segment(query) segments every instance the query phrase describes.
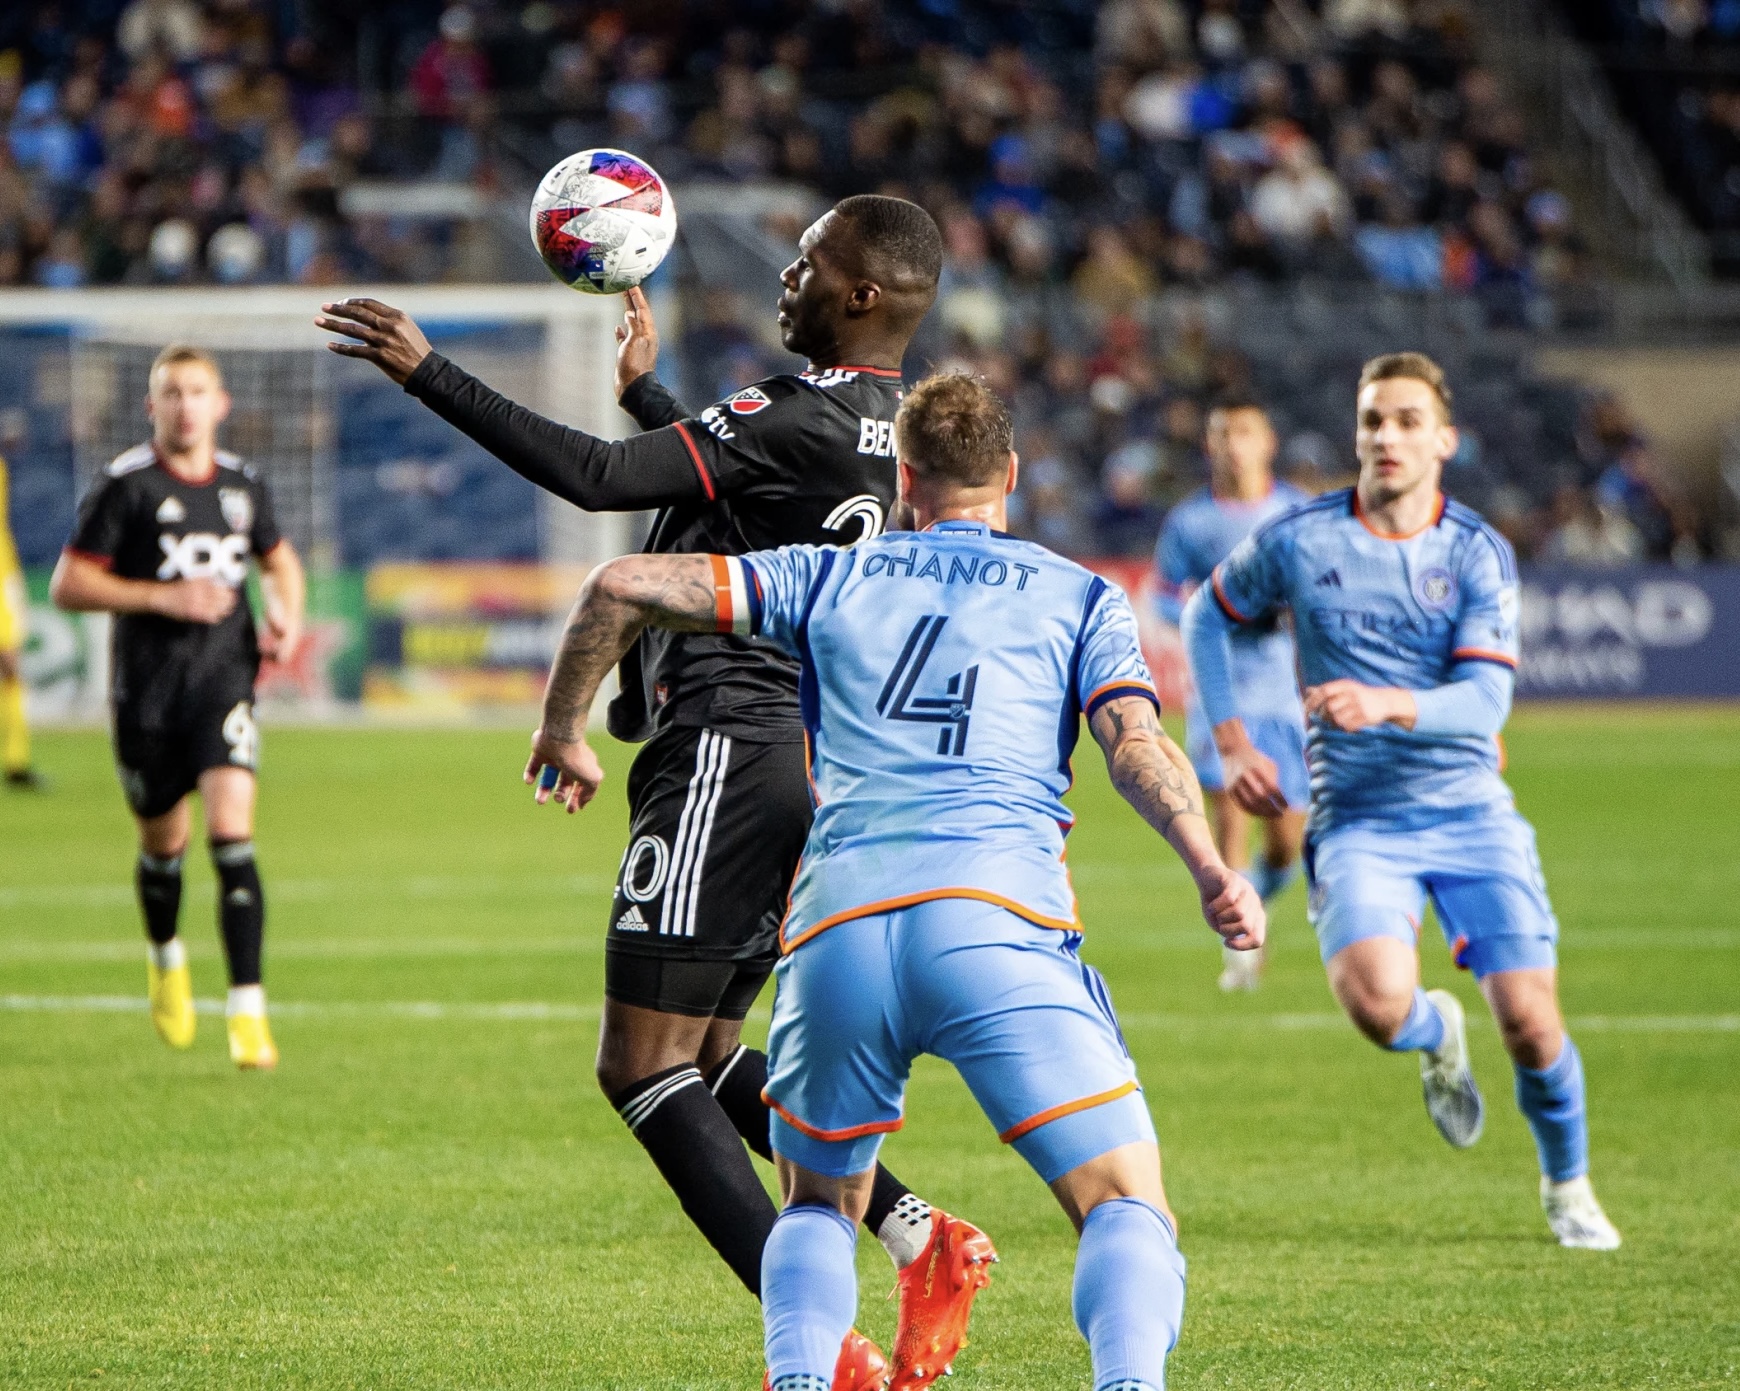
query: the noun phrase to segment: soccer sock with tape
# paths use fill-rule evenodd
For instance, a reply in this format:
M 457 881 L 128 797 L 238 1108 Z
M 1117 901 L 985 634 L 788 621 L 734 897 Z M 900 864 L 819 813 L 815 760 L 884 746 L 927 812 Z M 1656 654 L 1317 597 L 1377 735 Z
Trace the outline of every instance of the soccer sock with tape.
M 182 856 L 159 857 L 140 851 L 135 876 L 137 894 L 148 938 L 155 947 L 162 947 L 176 938 L 182 886 Z
M 1443 1017 L 1422 988 L 1416 987 L 1409 1013 L 1399 1031 L 1386 1046 L 1391 1051 L 1414 1051 L 1435 1052 L 1443 1043 L 1446 1027 Z
M 752 1293 L 761 1293 L 763 1250 L 777 1213 L 761 1183 L 735 1126 L 693 1065 L 684 1065 L 647 1076 L 609 1099 L 653 1161 L 693 1223 Z
M 768 1078 L 766 1053 L 741 1045 L 707 1074 L 706 1083 L 743 1139 L 756 1154 L 771 1162 L 770 1109 L 761 1097 Z M 897 1268 L 902 1270 L 922 1253 L 931 1236 L 931 1208 L 879 1163 L 876 1170 L 864 1225 L 877 1236 Z
M 1555 1183 L 1583 1176 L 1588 1170 L 1588 1146 L 1583 1069 L 1578 1051 L 1568 1034 L 1558 1058 L 1547 1068 L 1537 1070 L 1515 1065 L 1517 1103 L 1532 1131 L 1538 1151 L 1542 1173 Z
M 1082 1227 L 1073 1288 L 1073 1309 L 1076 1325 L 1089 1344 L 1095 1389 L 1104 1391 L 1162 1391 L 1165 1359 L 1177 1341 L 1184 1308 L 1186 1263 L 1177 1248 L 1171 1225 L 1156 1207 L 1138 1198 L 1118 1198 L 1101 1203 L 1089 1212 Z
M 214 838 L 211 842 L 211 855 L 219 882 L 219 920 L 232 988 L 257 985 L 262 981 L 262 947 L 265 909 L 252 840 L 226 840 Z
M 26 713 L 25 690 L 22 678 L 18 676 L 0 678 L 0 727 L 4 732 L 4 743 L 0 758 L 6 772 L 24 772 L 29 769 L 31 760 L 29 732 Z
M 855 1266 L 856 1228 L 840 1211 L 817 1205 L 797 1204 L 781 1212 L 766 1243 L 762 1279 L 766 1363 L 774 1391 L 828 1391 L 844 1339 L 856 1316 L 858 1292 Z

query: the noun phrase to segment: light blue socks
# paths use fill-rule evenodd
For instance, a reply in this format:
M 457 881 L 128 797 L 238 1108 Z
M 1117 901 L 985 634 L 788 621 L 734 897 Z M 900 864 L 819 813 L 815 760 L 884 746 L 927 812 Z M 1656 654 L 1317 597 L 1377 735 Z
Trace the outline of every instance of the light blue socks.
M 766 1361 L 775 1391 L 828 1391 L 843 1342 L 855 1319 L 858 1294 L 855 1266 L 856 1226 L 835 1210 L 817 1205 L 796 1205 L 782 1210 L 765 1244 L 762 1261 L 762 1293 Z
M 1285 891 L 1299 874 L 1299 860 L 1278 868 L 1270 866 L 1265 859 L 1259 857 L 1257 862 L 1246 874 L 1261 899 L 1266 904 Z
M 1548 1068 L 1536 1070 L 1515 1066 L 1517 1102 L 1534 1135 L 1543 1174 L 1556 1183 L 1586 1174 L 1588 1165 L 1588 1145 L 1583 1072 L 1578 1050 L 1567 1034 L 1559 1057 Z
M 1386 1046 L 1391 1051 L 1436 1051 L 1443 1042 L 1446 1026 L 1442 1016 L 1421 987 L 1416 987 L 1410 1011 L 1400 1030 Z
M 1177 1248 L 1171 1226 L 1155 1206 L 1136 1198 L 1120 1198 L 1101 1203 L 1087 1215 L 1081 1234 L 1073 1288 L 1073 1311 L 1077 1327 L 1089 1344 L 1096 1391 L 1163 1391 L 1165 1359 L 1178 1338 L 1184 1304 L 1186 1263 Z

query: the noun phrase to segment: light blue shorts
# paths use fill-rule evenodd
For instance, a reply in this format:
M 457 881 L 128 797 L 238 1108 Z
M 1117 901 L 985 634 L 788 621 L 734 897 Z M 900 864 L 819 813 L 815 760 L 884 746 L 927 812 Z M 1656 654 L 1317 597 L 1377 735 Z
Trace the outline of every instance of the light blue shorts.
M 1416 946 L 1426 900 L 1430 898 L 1456 964 L 1480 978 L 1501 971 L 1555 966 L 1558 925 L 1549 901 L 1532 828 L 1513 808 L 1418 830 L 1394 830 L 1358 824 L 1307 837 L 1304 860 L 1310 888 L 1308 912 L 1325 962 L 1352 942 L 1386 935 Z
M 1156 1137 L 1102 977 L 1075 954 L 1080 935 L 1039 927 L 1004 909 L 971 899 L 947 898 L 840 923 L 803 943 L 778 964 L 765 1097 L 773 1107 L 772 1142 L 775 1152 L 816 1173 L 839 1178 L 872 1168 L 884 1135 L 901 1127 L 905 1087 L 913 1058 L 926 1052 L 954 1064 L 996 1130 L 1048 1182 L 1120 1145 Z
M 1290 809 L 1305 810 L 1309 804 L 1310 782 L 1305 750 L 1305 732 L 1303 724 L 1284 718 L 1259 718 L 1244 721 L 1247 733 L 1255 747 L 1277 764 L 1279 783 Z M 1224 770 L 1207 721 L 1191 715 L 1186 722 L 1186 752 L 1204 790 L 1221 793 L 1225 786 Z

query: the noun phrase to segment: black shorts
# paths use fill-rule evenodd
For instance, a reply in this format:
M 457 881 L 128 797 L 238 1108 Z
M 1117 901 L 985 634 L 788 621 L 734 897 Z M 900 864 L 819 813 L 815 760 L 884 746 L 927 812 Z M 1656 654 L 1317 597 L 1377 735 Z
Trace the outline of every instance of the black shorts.
M 126 707 L 116 708 L 112 736 L 119 777 L 130 808 L 141 818 L 155 818 L 170 811 L 197 786 L 200 775 L 210 768 L 235 767 L 252 772 L 257 768 L 260 741 L 251 698 L 197 703 L 178 711 L 170 725 L 144 725 L 130 719 Z
M 606 995 L 620 1003 L 679 1014 L 742 1019 L 778 957 L 777 932 L 813 815 L 802 744 L 749 742 L 702 729 L 677 727 L 660 732 L 642 748 L 629 774 L 630 838 L 619 872 L 606 942 Z

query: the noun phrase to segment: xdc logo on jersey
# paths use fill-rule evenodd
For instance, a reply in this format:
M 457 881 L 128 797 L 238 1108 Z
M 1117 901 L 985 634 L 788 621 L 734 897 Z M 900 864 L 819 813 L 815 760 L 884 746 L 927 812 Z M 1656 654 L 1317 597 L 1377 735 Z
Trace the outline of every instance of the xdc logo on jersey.
M 941 724 L 936 753 L 961 757 L 964 753 L 979 666 L 975 665 L 947 678 L 944 696 L 913 697 L 915 687 L 947 621 L 947 616 L 928 616 L 920 619 L 911 631 L 876 703 L 877 712 L 889 720 Z
M 1315 582 L 1317 587 L 1329 587 L 1342 588 L 1342 582 L 1337 569 L 1333 567 L 1317 578 Z
M 239 586 L 245 581 L 250 544 L 249 536 L 236 533 L 223 538 L 211 533 L 189 533 L 178 538 L 165 533 L 160 535 L 159 541 L 164 557 L 156 573 L 158 580 L 193 579 L 216 579 L 231 586 Z

